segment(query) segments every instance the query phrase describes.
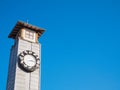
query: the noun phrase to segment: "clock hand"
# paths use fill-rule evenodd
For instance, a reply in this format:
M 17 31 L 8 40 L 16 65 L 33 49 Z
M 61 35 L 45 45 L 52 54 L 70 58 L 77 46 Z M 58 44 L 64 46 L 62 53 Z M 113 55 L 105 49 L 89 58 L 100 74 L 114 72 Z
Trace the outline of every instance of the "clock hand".
M 28 60 L 33 62 L 35 61 L 32 60 Z

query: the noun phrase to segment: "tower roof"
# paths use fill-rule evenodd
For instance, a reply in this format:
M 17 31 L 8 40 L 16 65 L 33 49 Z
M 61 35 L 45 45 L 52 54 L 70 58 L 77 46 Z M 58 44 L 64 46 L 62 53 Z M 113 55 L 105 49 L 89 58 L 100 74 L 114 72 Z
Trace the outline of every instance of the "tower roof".
M 25 23 L 20 21 L 18 21 L 9 35 L 8 38 L 12 38 L 15 39 L 17 34 L 18 34 L 21 29 L 26 28 L 27 28 L 34 31 L 38 33 L 39 37 L 43 34 L 45 30 L 42 28 L 37 27 L 30 24 Z

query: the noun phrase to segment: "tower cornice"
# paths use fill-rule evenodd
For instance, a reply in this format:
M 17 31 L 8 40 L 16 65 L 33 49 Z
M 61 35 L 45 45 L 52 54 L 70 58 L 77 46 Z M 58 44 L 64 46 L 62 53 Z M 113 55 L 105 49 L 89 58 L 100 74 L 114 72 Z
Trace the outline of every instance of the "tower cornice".
M 20 21 L 18 21 L 14 27 L 11 32 L 8 36 L 8 38 L 10 38 L 15 39 L 17 35 L 21 29 L 25 28 L 35 31 L 37 34 L 38 32 L 38 37 L 39 37 L 44 33 L 45 29 L 37 27 L 38 26 L 34 26 L 30 24 Z

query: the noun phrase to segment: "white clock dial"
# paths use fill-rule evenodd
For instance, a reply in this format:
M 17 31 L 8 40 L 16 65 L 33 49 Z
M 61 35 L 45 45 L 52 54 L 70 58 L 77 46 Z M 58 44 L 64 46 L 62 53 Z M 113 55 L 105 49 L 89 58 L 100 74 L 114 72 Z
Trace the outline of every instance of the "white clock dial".
M 25 55 L 24 58 L 24 63 L 29 66 L 31 67 L 35 66 L 36 62 L 36 60 L 34 56 L 30 55 Z

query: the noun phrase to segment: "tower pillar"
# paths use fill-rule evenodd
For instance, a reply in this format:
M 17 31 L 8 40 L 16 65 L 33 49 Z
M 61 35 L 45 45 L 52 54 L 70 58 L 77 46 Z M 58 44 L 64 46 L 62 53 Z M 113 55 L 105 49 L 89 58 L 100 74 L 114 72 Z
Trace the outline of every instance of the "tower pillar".
M 6 90 L 40 90 L 40 86 L 41 68 L 41 45 L 38 40 L 41 35 L 43 34 L 44 30 L 45 29 L 39 28 L 38 27 L 22 22 L 18 21 L 17 23 L 8 37 L 14 39 L 15 41 L 15 42 L 11 49 L 10 59 L 9 63 L 8 78 Z

